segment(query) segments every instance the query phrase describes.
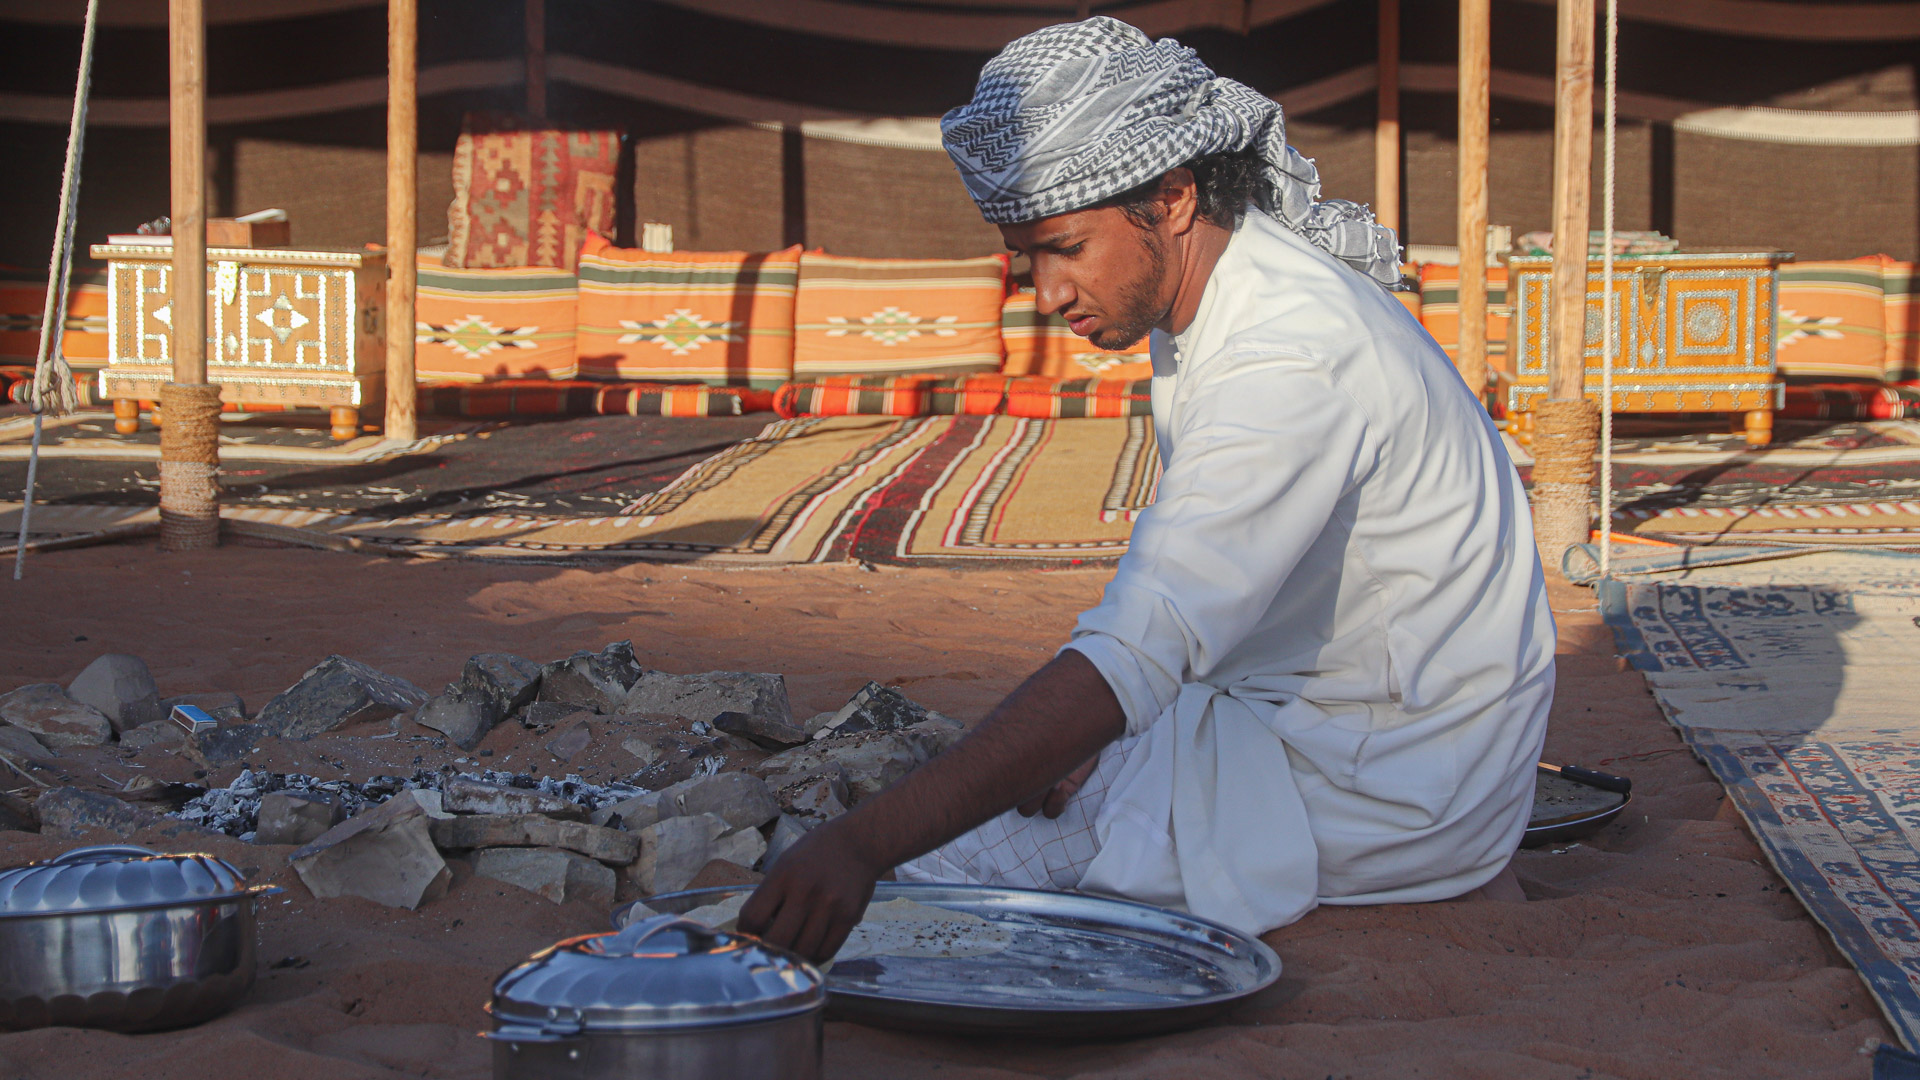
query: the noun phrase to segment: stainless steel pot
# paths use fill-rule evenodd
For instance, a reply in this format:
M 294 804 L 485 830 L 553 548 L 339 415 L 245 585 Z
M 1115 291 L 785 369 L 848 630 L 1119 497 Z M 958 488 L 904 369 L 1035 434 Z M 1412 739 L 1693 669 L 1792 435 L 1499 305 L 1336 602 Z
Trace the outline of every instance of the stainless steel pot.
M 255 897 L 281 891 L 274 886 L 247 886 L 236 867 L 209 855 L 161 855 L 133 845 L 78 848 L 51 860 L 0 872 L 0 1030 L 21 1030 L 54 1025 L 104 1028 L 127 1032 L 158 1030 L 200 1023 L 227 1010 L 253 983 L 256 968 Z
M 818 1080 L 821 1074 L 824 980 L 816 968 L 751 936 L 715 931 L 697 922 L 663 914 L 618 931 L 568 940 L 536 954 L 497 979 L 491 1004 L 495 1080 L 595 1080 L 618 1077 L 671 1077 L 675 1080 Z

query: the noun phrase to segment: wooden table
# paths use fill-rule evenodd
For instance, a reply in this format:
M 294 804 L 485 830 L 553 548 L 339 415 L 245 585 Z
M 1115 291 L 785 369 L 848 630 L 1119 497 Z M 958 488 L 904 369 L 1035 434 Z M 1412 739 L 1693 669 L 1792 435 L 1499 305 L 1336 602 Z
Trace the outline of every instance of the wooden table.
M 220 385 L 222 400 L 244 407 L 318 407 L 330 409 L 333 437 L 343 441 L 359 435 L 362 412 L 382 415 L 386 374 L 384 350 L 385 254 L 378 250 L 209 247 L 208 252 L 208 381 Z M 138 430 L 141 403 L 158 400 L 160 387 L 172 379 L 170 245 L 100 244 L 90 248 L 94 257 L 109 262 L 109 362 L 99 375 L 101 398 L 113 401 L 117 430 L 124 434 Z
M 1781 406 L 1784 389 L 1775 376 L 1778 264 L 1793 256 L 1783 253 L 1683 253 L 1615 258 L 1614 341 L 1612 410 L 1616 413 L 1727 412 L 1741 414 L 1748 444 L 1759 447 L 1772 441 L 1772 412 Z M 1531 404 L 1546 397 L 1551 310 L 1552 257 L 1532 256 L 1509 260 L 1509 296 L 1513 310 L 1508 349 L 1516 358 L 1515 381 L 1508 391 L 1508 408 L 1519 432 L 1527 431 Z M 1599 397 L 1605 296 L 1601 260 L 1589 264 L 1585 355 L 1587 395 Z

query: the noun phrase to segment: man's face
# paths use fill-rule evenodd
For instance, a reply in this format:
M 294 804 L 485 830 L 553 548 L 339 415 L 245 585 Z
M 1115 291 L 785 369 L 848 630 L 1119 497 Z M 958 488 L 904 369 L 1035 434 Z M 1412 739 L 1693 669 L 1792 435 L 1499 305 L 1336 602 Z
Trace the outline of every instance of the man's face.
M 1076 333 L 1102 349 L 1118 351 L 1135 345 L 1167 315 L 1177 290 L 1177 275 L 1170 269 L 1163 227 L 1142 228 L 1117 208 L 1105 207 L 1061 214 L 1029 223 L 998 226 L 1009 249 L 1029 256 L 1037 294 L 1035 303 L 1040 313 L 1062 315 Z

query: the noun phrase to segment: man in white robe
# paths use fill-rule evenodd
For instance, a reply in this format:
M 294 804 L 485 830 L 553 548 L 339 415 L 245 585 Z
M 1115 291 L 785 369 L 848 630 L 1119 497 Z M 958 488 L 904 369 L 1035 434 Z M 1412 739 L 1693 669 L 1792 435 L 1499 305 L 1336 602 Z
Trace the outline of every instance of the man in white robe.
M 987 65 L 973 102 L 945 118 L 947 146 L 982 211 L 1032 263 L 1038 303 L 1105 348 L 1123 348 L 1152 330 L 1153 412 L 1164 476 L 1100 605 L 1082 616 L 1069 644 L 947 755 L 795 845 L 741 913 L 741 925 L 811 956 L 830 956 L 860 916 L 878 874 L 897 865 L 901 879 L 1086 890 L 1171 906 L 1257 933 L 1290 923 L 1318 905 L 1437 900 L 1472 891 L 1503 871 L 1525 827 L 1553 684 L 1554 631 L 1520 482 L 1485 413 L 1432 340 L 1383 286 L 1399 280 L 1395 239 L 1354 204 L 1319 200 L 1314 166 L 1286 145 L 1278 107 L 1240 84 L 1216 77 L 1187 49 L 1100 17 L 1027 35 Z

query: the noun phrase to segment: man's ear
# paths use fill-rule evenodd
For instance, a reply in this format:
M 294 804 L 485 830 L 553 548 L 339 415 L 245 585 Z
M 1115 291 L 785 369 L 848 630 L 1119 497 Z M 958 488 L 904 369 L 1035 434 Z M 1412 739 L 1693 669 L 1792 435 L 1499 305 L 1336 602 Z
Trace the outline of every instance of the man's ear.
M 1166 221 L 1172 233 L 1178 235 L 1189 231 L 1198 219 L 1198 193 L 1197 182 L 1191 170 L 1183 167 L 1170 170 L 1162 176 L 1159 196 L 1164 208 Z

